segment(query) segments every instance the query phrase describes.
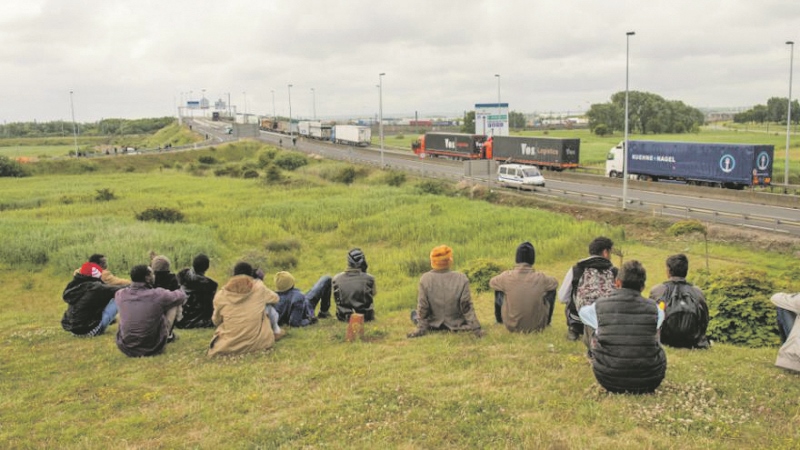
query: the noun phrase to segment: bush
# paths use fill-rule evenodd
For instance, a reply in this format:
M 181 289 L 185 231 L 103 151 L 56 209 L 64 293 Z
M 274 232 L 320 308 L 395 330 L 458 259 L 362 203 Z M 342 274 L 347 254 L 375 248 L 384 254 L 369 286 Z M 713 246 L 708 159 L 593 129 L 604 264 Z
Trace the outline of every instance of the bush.
M 274 148 L 268 148 L 260 153 L 258 157 L 258 162 L 259 168 L 263 168 L 267 166 L 273 161 L 277 154 L 278 150 Z
M 228 176 L 237 178 L 242 176 L 242 168 L 239 164 L 233 163 L 229 163 L 222 167 L 215 169 L 214 172 L 215 176 Z
M 24 177 L 29 175 L 23 168 L 20 163 L 9 158 L 5 156 L 0 156 L 0 177 Z
M 256 170 L 252 169 L 248 169 L 243 172 L 242 176 L 246 179 L 257 178 L 259 177 L 259 173 Z
M 384 178 L 386 184 L 394 187 L 398 187 L 405 183 L 407 178 L 405 173 L 400 171 L 390 170 Z
M 761 347 L 777 345 L 780 339 L 776 323 L 775 307 L 768 298 L 777 290 L 765 272 L 751 269 L 738 269 L 729 272 L 712 275 L 701 285 L 705 294 L 709 309 L 710 322 L 708 328 L 708 337 L 718 342 L 751 347 Z
M 265 244 L 265 249 L 271 252 L 294 251 L 299 250 L 301 247 L 300 241 L 291 237 L 290 239 L 279 240 L 275 241 L 270 241 Z
M 675 223 L 667 229 L 667 233 L 673 236 L 677 236 L 694 233 L 698 233 L 705 236 L 707 233 L 707 228 L 700 222 L 696 220 L 683 220 Z
M 172 208 L 151 208 L 136 214 L 136 219 L 142 221 L 151 221 L 171 223 L 182 222 L 184 221 L 184 214 L 177 210 Z
M 451 193 L 451 188 L 446 182 L 438 180 L 425 180 L 416 185 L 416 189 L 419 193 L 423 194 L 442 195 L 447 195 Z
M 217 159 L 213 156 L 200 156 L 198 159 L 199 162 L 203 164 L 212 165 L 218 163 Z
M 114 192 L 108 189 L 109 188 L 105 188 L 96 191 L 97 193 L 95 200 L 100 201 L 108 201 L 113 200 L 116 198 Z
M 331 181 L 342 183 L 347 185 L 352 184 L 356 177 L 356 171 L 354 167 L 350 166 L 346 166 L 341 168 L 334 173 L 331 177 Z
M 496 263 L 492 261 L 484 259 L 479 259 L 470 262 L 468 266 L 464 270 L 465 275 L 469 278 L 471 287 L 480 293 L 481 292 L 490 291 L 489 281 L 493 277 L 501 273 L 503 269 Z
M 274 163 L 279 167 L 285 170 L 292 171 L 298 168 L 308 164 L 308 159 L 304 155 L 297 153 L 289 152 L 285 152 L 280 154 L 274 158 Z
M 283 176 L 280 169 L 274 164 L 270 164 L 267 168 L 265 172 L 264 181 L 267 184 L 273 184 L 281 182 L 283 180 Z
M 610 132 L 606 124 L 599 124 L 594 128 L 593 132 L 597 135 L 602 137 L 610 134 Z

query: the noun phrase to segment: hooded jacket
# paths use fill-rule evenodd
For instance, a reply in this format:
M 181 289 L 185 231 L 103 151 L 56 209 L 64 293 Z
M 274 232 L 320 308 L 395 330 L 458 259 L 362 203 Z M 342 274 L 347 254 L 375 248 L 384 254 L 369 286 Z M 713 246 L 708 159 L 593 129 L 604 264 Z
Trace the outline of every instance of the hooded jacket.
M 181 329 L 194 328 L 208 328 L 213 327 L 212 316 L 214 309 L 213 302 L 218 286 L 217 282 L 203 275 L 197 274 L 192 268 L 187 268 L 180 271 L 177 276 L 180 284 L 187 296 L 187 300 L 183 307 L 183 317 L 175 323 L 176 327 Z
M 63 291 L 62 299 L 69 305 L 61 320 L 63 329 L 78 335 L 86 334 L 99 325 L 104 310 L 110 301 L 114 299 L 115 292 L 123 287 L 104 284 L 100 279 L 82 275 L 78 273 Z
M 215 296 L 213 302 L 214 310 L 211 321 L 217 326 L 208 351 L 208 356 L 223 355 L 233 355 L 269 349 L 273 346 L 275 340 L 265 308 L 269 304 L 275 306 L 279 300 L 277 294 L 266 287 L 261 280 L 253 278 L 247 275 L 236 275 L 229 280 Z

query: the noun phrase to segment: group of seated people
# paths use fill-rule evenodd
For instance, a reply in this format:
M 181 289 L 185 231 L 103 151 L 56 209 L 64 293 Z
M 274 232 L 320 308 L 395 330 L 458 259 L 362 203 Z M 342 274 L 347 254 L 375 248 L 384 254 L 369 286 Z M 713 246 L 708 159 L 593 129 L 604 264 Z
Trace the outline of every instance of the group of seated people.
M 151 254 L 151 264 L 132 267 L 129 281 L 111 275 L 104 255 L 93 255 L 75 273 L 62 296 L 69 306 L 62 319 L 63 328 L 80 337 L 101 335 L 119 314 L 116 344 L 124 354 L 135 357 L 156 355 L 177 338 L 172 328 L 216 328 L 208 348 L 208 355 L 232 355 L 269 349 L 287 332 L 280 327 L 306 327 L 330 316 L 331 294 L 336 302 L 336 318 L 346 323 L 355 314 L 367 321 L 374 320 L 375 278 L 367 272 L 366 257 L 358 247 L 347 253 L 347 269 L 334 277 L 324 275 L 305 294 L 295 286 L 295 278 L 286 270 L 274 274 L 275 292 L 264 285 L 264 272 L 243 261 L 236 264 L 232 276 L 221 288 L 204 274 L 210 266 L 207 255 L 195 256 L 191 267 L 174 274 L 166 257 Z M 516 250 L 515 267 L 490 279 L 490 287 L 495 290 L 495 320 L 509 331 L 525 333 L 541 331 L 551 323 L 556 298 L 566 304 L 565 311 L 569 340 L 583 339 L 597 382 L 610 392 L 643 393 L 653 392 L 665 377 L 667 361 L 662 345 L 701 349 L 711 346 L 706 336 L 709 317 L 702 291 L 687 282 L 688 260 L 683 254 L 670 256 L 666 262 L 667 281 L 653 288 L 648 298 L 641 297 L 646 281 L 646 271 L 640 262 L 631 259 L 618 269 L 609 261 L 614 242 L 601 236 L 589 244 L 589 255 L 568 270 L 559 290 L 557 280 L 534 269 L 536 251 L 530 242 L 521 243 Z M 435 331 L 468 331 L 478 337 L 485 336 L 472 304 L 469 280 L 463 273 L 452 271 L 453 250 L 443 244 L 430 251 L 431 270 L 420 277 L 416 309 L 410 312 L 415 329 L 406 336 L 413 339 Z M 785 338 L 776 365 L 800 372 L 800 329 L 793 326 L 800 304 L 800 294 L 777 294 L 772 298 L 779 308 L 778 318 Z

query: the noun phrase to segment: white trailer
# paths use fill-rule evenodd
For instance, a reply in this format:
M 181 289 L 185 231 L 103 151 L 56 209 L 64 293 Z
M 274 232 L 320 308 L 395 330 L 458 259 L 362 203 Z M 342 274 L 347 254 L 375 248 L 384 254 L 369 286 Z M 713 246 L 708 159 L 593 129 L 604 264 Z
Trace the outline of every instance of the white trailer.
M 300 136 L 309 137 L 311 133 L 310 134 L 311 125 L 312 127 L 312 122 L 308 121 L 299 121 L 297 125 L 298 127 L 298 132 Z
M 332 132 L 332 126 L 330 123 L 322 122 L 316 121 L 318 122 L 310 122 L 310 128 L 309 132 L 310 137 L 315 139 L 322 140 L 330 140 Z
M 370 127 L 353 125 L 335 125 L 333 129 L 331 140 L 335 143 L 358 146 L 366 146 L 370 145 L 371 139 L 371 132 Z

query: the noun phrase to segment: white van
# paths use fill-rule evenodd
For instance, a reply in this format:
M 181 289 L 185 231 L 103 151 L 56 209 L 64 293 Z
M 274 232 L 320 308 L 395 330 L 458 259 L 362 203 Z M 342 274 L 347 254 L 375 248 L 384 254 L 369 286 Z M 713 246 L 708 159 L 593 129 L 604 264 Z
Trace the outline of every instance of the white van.
M 498 169 L 498 182 L 501 186 L 533 190 L 534 186 L 545 187 L 545 180 L 538 168 L 534 166 L 519 164 L 501 164 Z

